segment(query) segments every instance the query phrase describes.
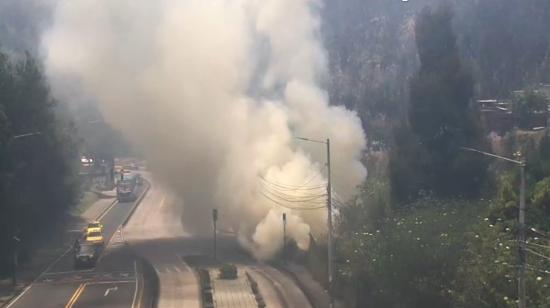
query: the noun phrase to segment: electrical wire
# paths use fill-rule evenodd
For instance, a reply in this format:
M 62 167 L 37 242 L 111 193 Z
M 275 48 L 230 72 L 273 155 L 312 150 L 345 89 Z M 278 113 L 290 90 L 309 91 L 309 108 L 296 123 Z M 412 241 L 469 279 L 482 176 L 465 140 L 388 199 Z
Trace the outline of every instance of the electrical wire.
M 525 242 L 526 245 L 530 245 L 542 248 L 550 249 L 550 246 L 543 245 L 527 242 Z
M 327 194 L 323 193 L 319 194 L 299 195 L 293 195 L 282 192 L 276 189 L 277 188 L 270 187 L 262 183 L 260 187 L 271 193 L 273 195 L 288 202 L 308 202 L 317 200 L 322 198 L 326 199 Z
M 304 185 L 305 183 L 301 185 L 291 185 L 283 184 L 271 181 L 260 175 L 257 176 L 265 182 L 273 186 L 275 186 L 282 190 L 294 191 L 297 190 L 313 190 L 324 189 L 326 188 L 326 184 L 324 183 L 321 185 L 310 186 L 306 186 Z
M 533 254 L 550 261 L 550 257 L 546 256 L 535 251 L 528 248 L 525 248 L 525 251 L 527 251 Z
M 546 274 L 550 274 L 550 270 L 543 270 L 532 266 L 528 264 L 526 264 L 526 268 L 532 271 L 538 272 Z
M 294 207 L 283 204 L 271 198 L 264 193 L 265 192 L 260 191 L 260 194 L 267 199 L 278 205 L 288 209 L 297 210 L 316 210 L 326 208 L 326 206 L 322 206 L 306 208 L 300 207 Z
M 286 201 L 291 202 L 308 202 L 313 201 L 320 198 L 325 198 L 327 194 L 323 192 L 310 192 L 312 193 L 301 192 L 297 194 L 291 194 L 286 191 L 282 190 L 278 187 L 268 183 L 269 182 L 260 181 L 261 187 L 268 191 L 273 195 Z
M 529 230 L 542 236 L 546 238 L 546 239 L 550 239 L 550 236 L 547 234 L 545 234 L 539 231 L 534 228 L 530 228 Z
M 325 197 L 326 199 L 326 195 L 313 196 L 309 197 L 306 199 L 304 198 L 292 199 L 292 196 L 286 196 L 278 194 L 277 193 L 270 190 L 265 187 L 260 187 L 264 190 L 263 191 L 268 193 L 269 194 L 274 198 L 280 199 L 286 202 L 297 203 L 314 203 L 325 202 L 322 200 L 318 200 Z

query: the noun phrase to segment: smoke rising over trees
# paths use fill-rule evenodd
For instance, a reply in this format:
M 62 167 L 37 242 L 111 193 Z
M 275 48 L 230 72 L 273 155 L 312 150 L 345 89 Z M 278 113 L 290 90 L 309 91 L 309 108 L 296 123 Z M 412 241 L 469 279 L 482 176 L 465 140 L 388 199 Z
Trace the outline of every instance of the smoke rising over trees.
M 324 140 L 330 138 L 334 153 L 332 161 L 335 190 L 345 198 L 353 194 L 356 186 L 365 179 L 366 170 L 361 161 L 366 138 L 357 114 L 340 106 L 329 106 L 327 95 L 320 85 L 327 75 L 326 56 L 320 38 L 319 2 L 311 0 L 231 1 L 206 2 L 197 0 L 152 2 L 133 1 L 107 2 L 100 6 L 94 1 L 60 1 L 55 11 L 53 27 L 44 35 L 44 46 L 48 55 L 46 62 L 51 80 L 67 76 L 81 81 L 85 92 L 97 100 L 107 121 L 120 130 L 144 153 L 156 175 L 183 199 L 184 224 L 190 231 L 203 232 L 209 230 L 211 209 L 217 207 L 224 216 L 227 227 L 239 233 L 241 242 L 259 258 L 265 259 L 273 255 L 281 246 L 280 218 L 283 211 L 287 212 L 289 236 L 304 250 L 309 246 L 309 233 L 321 234 L 325 232 L 326 210 L 292 210 L 286 201 L 282 207 L 261 195 L 260 176 L 277 183 L 299 186 L 314 174 L 315 178 L 309 185 L 324 185 L 325 148 L 316 144 L 308 144 L 295 140 L 295 136 Z M 307 202 L 300 206 L 312 208 L 319 205 Z M 54 89 L 63 93 L 62 85 Z

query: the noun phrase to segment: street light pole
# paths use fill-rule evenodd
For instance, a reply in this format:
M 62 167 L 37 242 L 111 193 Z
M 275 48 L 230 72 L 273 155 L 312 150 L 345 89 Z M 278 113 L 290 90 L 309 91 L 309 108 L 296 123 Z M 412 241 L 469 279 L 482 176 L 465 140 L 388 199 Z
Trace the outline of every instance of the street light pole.
M 287 263 L 286 248 L 286 213 L 284 213 L 282 214 L 283 226 L 283 264 L 285 264 Z
M 328 231 L 327 238 L 328 261 L 327 259 L 328 267 L 328 284 L 329 306 L 331 308 L 334 306 L 333 288 L 333 236 L 332 213 L 332 196 L 331 179 L 330 149 L 330 139 L 328 138 L 324 141 L 300 137 L 295 137 L 298 139 L 311 142 L 324 144 L 326 145 L 327 183 L 327 227 Z
M 19 230 L 17 216 L 17 211 L 13 205 L 12 207 L 12 214 L 16 217 L 12 217 L 14 226 L 13 230 L 14 234 L 12 238 L 13 245 L 12 266 L 12 282 L 14 289 L 17 284 L 17 279 L 18 255 L 18 250 L 21 240 L 18 235 L 19 235 Z M 40 135 L 42 135 L 42 132 L 38 131 L 31 132 L 17 135 L 13 135 L 8 140 L 4 147 L 3 164 L 2 168 L 4 172 L 7 170 L 8 162 L 8 157 L 10 154 L 10 150 L 13 142 L 29 137 Z M 11 198 L 7 198 L 8 201 L 13 201 L 9 199 Z
M 525 206 L 525 165 L 523 162 L 520 166 L 520 193 L 519 216 L 519 234 L 518 238 L 519 244 L 518 249 L 519 257 L 520 265 L 519 263 L 518 284 L 518 296 L 519 300 L 518 304 L 518 308 L 526 308 L 526 301 L 525 278 L 525 266 L 526 262 L 525 253 L 526 255 L 525 248 Z
M 213 221 L 213 249 L 214 259 L 216 262 L 217 258 L 217 225 L 218 215 L 218 211 L 217 209 L 213 209 L 212 213 Z
M 467 151 L 474 152 L 487 156 L 513 163 L 520 167 L 520 194 L 519 207 L 518 222 L 519 226 L 518 235 L 518 253 L 519 257 L 518 278 L 518 308 L 526 308 L 525 270 L 525 266 L 526 262 L 525 239 L 526 226 L 525 221 L 525 162 L 520 160 L 516 160 L 501 156 L 486 152 L 471 148 L 461 147 L 460 149 Z
M 332 213 L 331 180 L 330 150 L 330 139 L 327 138 L 326 142 L 327 150 L 327 200 L 328 222 L 328 275 L 329 307 L 332 308 L 334 304 L 333 297 L 333 236 Z

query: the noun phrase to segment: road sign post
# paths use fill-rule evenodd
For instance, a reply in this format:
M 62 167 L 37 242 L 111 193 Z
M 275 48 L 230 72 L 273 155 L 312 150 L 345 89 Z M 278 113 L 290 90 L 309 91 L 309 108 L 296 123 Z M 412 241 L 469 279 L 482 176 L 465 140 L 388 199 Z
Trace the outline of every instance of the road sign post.
M 12 283 L 13 287 L 16 287 L 17 283 L 17 277 L 18 257 L 18 248 L 20 241 L 20 239 L 16 236 L 18 235 L 14 235 L 12 239 L 13 243 L 13 247 L 12 272 Z
M 218 211 L 217 209 L 213 209 L 212 213 L 213 223 L 213 244 L 214 256 L 214 260 L 217 260 L 217 225 L 218 215 Z
M 284 213 L 282 214 L 283 226 L 283 263 L 286 264 L 286 258 L 287 260 L 286 251 L 286 213 Z

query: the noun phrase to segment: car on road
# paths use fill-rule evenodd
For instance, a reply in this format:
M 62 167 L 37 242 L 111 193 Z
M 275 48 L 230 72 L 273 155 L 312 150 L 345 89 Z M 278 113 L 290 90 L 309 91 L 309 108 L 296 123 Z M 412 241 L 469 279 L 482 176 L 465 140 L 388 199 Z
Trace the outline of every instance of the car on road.
M 98 221 L 93 221 L 89 223 L 86 228 L 86 233 L 95 232 L 103 232 L 103 225 Z
M 85 241 L 86 243 L 95 245 L 99 246 L 103 246 L 104 244 L 104 239 L 102 233 L 97 231 L 91 231 L 93 232 L 89 232 L 86 234 Z
M 77 269 L 82 266 L 94 266 L 99 256 L 99 250 L 97 246 L 90 244 L 82 244 L 75 250 L 74 259 L 74 265 Z

